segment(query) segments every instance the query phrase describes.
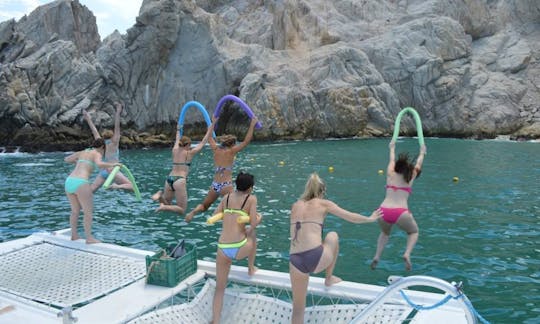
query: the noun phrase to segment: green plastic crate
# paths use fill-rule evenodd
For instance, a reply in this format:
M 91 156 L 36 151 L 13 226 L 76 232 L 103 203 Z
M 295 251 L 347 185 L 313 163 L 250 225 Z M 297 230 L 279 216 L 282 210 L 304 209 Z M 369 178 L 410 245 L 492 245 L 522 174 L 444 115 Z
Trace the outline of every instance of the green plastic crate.
M 168 287 L 173 287 L 179 284 L 178 283 L 196 272 L 197 268 L 197 255 L 195 245 L 187 242 L 185 244 L 186 254 L 177 259 L 168 256 L 165 250 L 160 251 L 151 256 L 146 256 L 146 261 L 147 283 L 150 284 Z

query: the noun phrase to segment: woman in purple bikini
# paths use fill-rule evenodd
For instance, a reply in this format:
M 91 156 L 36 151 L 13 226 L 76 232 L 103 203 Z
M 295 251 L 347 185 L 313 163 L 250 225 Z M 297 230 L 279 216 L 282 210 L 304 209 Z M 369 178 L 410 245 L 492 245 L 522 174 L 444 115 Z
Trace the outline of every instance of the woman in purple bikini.
M 403 255 L 406 270 L 409 271 L 413 268 L 410 259 L 411 253 L 418 239 L 418 227 L 412 214 L 408 208 L 408 199 L 412 191 L 412 187 L 414 180 L 420 176 L 422 164 L 426 153 L 426 146 L 422 145 L 415 165 L 409 161 L 409 157 L 407 153 L 401 153 L 395 162 L 395 141 L 391 141 L 389 145 L 389 163 L 387 169 L 387 173 L 386 196 L 379 209 L 382 213 L 382 217 L 379 221 L 381 232 L 378 239 L 376 252 L 371 264 L 371 268 L 375 269 L 379 261 L 381 255 L 388 241 L 393 225 L 397 223 L 397 226 L 408 234 L 406 249 Z
M 381 216 L 379 211 L 374 211 L 369 217 L 348 211 L 340 207 L 332 201 L 324 199 L 326 188 L 324 183 L 317 174 L 312 173 L 305 186 L 305 191 L 297 202 L 292 205 L 291 212 L 290 232 L 291 237 L 289 269 L 293 296 L 293 306 L 292 323 L 303 323 L 308 283 L 310 273 L 318 273 L 326 269 L 325 285 L 329 286 L 342 280 L 332 274 L 335 267 L 339 250 L 338 234 L 330 231 L 322 242 L 322 231 L 325 218 L 328 213 L 332 214 L 352 223 L 359 223 L 374 222 Z

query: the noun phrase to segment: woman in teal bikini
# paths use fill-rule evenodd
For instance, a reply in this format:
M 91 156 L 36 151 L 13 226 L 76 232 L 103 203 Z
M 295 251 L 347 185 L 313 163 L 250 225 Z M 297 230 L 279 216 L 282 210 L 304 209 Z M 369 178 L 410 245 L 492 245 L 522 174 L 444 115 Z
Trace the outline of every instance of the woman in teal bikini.
M 352 223 L 359 223 L 374 222 L 380 217 L 380 213 L 376 210 L 369 217 L 343 209 L 333 202 L 324 198 L 326 187 L 324 183 L 317 174 L 312 173 L 305 186 L 305 191 L 298 201 L 291 207 L 290 222 L 290 231 L 291 239 L 289 268 L 293 299 L 293 306 L 292 323 L 304 323 L 304 314 L 310 273 L 318 273 L 326 269 L 325 285 L 329 286 L 342 281 L 339 277 L 333 275 L 339 251 L 338 233 L 330 231 L 322 242 L 322 231 L 325 218 L 330 213 Z
M 106 148 L 106 152 L 103 158 L 104 163 L 105 162 L 115 163 L 120 161 L 119 155 L 120 133 L 120 116 L 123 108 L 122 104 L 115 102 L 114 104 L 116 108 L 114 123 L 114 132 L 107 130 L 103 131 L 103 136 L 101 136 L 93 123 L 89 114 L 83 109 L 83 115 L 90 128 L 95 139 L 102 138 L 105 140 Z M 112 189 L 116 189 L 133 190 L 133 186 L 127 177 L 119 171 L 115 177 L 112 184 L 109 188 Z M 102 168 L 92 184 L 92 191 L 95 192 L 102 186 L 108 177 L 112 169 Z
M 159 201 L 160 205 L 155 211 L 168 211 L 175 212 L 181 215 L 185 213 L 187 206 L 187 178 L 193 157 L 202 150 L 212 132 L 213 127 L 209 126 L 207 131 L 204 137 L 198 145 L 191 149 L 191 139 L 186 136 L 181 136 L 178 128 L 176 132 L 176 139 L 172 149 L 172 154 L 173 160 L 172 165 L 172 169 L 165 182 L 163 191 L 156 192 L 151 198 L 155 201 Z M 171 204 L 174 197 L 176 200 L 176 205 Z
M 223 214 L 223 220 L 222 231 L 218 241 L 218 247 L 216 259 L 216 288 L 213 303 L 213 318 L 212 323 L 216 324 L 219 323 L 225 289 L 227 284 L 228 275 L 233 260 L 240 260 L 248 257 L 248 275 L 253 275 L 256 271 L 255 263 L 256 249 L 257 245 L 255 228 L 261 221 L 261 217 L 257 212 L 257 198 L 252 194 L 254 183 L 254 178 L 252 174 L 240 172 L 237 177 L 235 182 L 236 186 L 236 191 L 229 193 L 222 199 L 215 212 L 216 214 L 222 212 Z M 249 227 L 247 230 L 244 223 L 237 223 L 237 217 L 248 215 L 250 219 Z
M 418 227 L 412 214 L 408 208 L 408 199 L 412 191 L 412 186 L 415 179 L 419 177 L 426 152 L 426 146 L 422 145 L 415 165 L 410 162 L 408 154 L 404 153 L 400 154 L 397 161 L 395 161 L 395 141 L 391 141 L 389 145 L 389 163 L 387 167 L 387 174 L 386 195 L 379 209 L 382 213 L 382 217 L 379 221 L 381 232 L 378 239 L 376 252 L 371 263 L 371 269 L 375 269 L 379 261 L 381 255 L 388 241 L 393 225 L 397 224 L 399 228 L 407 233 L 407 243 L 403 258 L 405 264 L 405 268 L 408 272 L 413 268 L 410 259 L 411 253 L 418 239 Z
M 99 168 L 111 168 L 117 165 L 121 166 L 121 163 L 108 163 L 102 161 L 102 157 L 105 152 L 105 145 L 104 140 L 100 138 L 94 141 L 91 148 L 71 154 L 63 160 L 68 163 L 75 163 L 75 168 L 68 177 L 65 182 L 65 188 L 66 194 L 71 206 L 70 224 L 71 230 L 71 240 L 79 240 L 77 228 L 81 207 L 84 214 L 84 233 L 88 244 L 100 242 L 92 235 L 91 229 L 93 216 L 93 193 L 89 179 L 93 171 Z
M 233 165 L 236 154 L 246 147 L 250 142 L 253 136 L 254 128 L 258 120 L 255 116 L 251 121 L 250 125 L 244 140 L 240 143 L 236 145 L 236 137 L 232 135 L 225 135 L 220 138 L 221 144 L 219 147 L 213 137 L 209 137 L 208 141 L 213 151 L 215 168 L 214 173 L 214 178 L 206 196 L 202 203 L 198 205 L 186 216 L 185 221 L 190 222 L 195 215 L 200 212 L 205 211 L 220 197 L 232 192 L 233 188 L 232 183 L 232 173 Z M 213 115 L 212 120 L 212 125 L 216 124 L 217 119 Z

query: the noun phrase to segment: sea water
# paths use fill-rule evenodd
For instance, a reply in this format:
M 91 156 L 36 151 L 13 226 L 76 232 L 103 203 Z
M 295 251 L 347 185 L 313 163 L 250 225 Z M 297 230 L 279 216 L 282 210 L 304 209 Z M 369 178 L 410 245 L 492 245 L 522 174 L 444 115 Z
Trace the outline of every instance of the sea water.
M 409 203 L 420 229 L 419 241 L 412 255 L 413 271 L 405 272 L 402 257 L 407 236 L 396 227 L 375 271 L 368 267 L 375 251 L 379 230 L 377 224 L 352 224 L 332 215 L 327 216 L 324 232 L 335 231 L 340 235 L 340 252 L 335 274 L 346 280 L 385 286 L 389 275 L 426 275 L 438 277 L 451 282 L 463 282 L 464 291 L 480 314 L 493 323 L 540 323 L 540 144 L 530 142 L 482 141 L 427 138 L 426 142 L 428 149 L 421 177 L 415 181 Z M 254 174 L 256 182 L 254 192 L 258 199 L 258 209 L 265 219 L 258 229 L 258 250 L 256 262 L 259 268 L 288 272 L 289 208 L 300 196 L 310 173 L 317 172 L 327 183 L 327 197 L 346 209 L 368 215 L 379 206 L 384 197 L 385 176 L 388 159 L 388 139 L 340 140 L 252 143 L 239 154 L 235 162 L 235 175 L 240 169 Z M 162 188 L 171 167 L 171 149 L 150 149 L 145 150 L 123 150 L 120 157 L 133 173 L 143 196 L 142 202 L 137 202 L 132 193 L 99 189 L 94 198 L 95 207 L 93 231 L 97 238 L 109 243 L 149 250 L 156 250 L 184 238 L 196 241 L 199 257 L 206 260 L 215 260 L 217 240 L 221 224 L 205 225 L 211 211 L 199 215 L 189 224 L 173 213 L 155 213 L 157 205 L 150 200 L 151 194 Z M 31 154 L 0 154 L 0 242 L 28 236 L 36 231 L 52 231 L 69 227 L 68 220 L 70 209 L 62 184 L 74 166 L 63 162 L 66 153 L 49 153 Z M 189 208 L 194 208 L 205 196 L 213 177 L 213 163 L 210 149 L 205 148 L 193 161 L 188 180 Z M 412 157 L 418 155 L 418 142 L 408 138 L 397 141 L 396 152 L 409 151 Z M 82 234 L 82 216 L 79 228 Z

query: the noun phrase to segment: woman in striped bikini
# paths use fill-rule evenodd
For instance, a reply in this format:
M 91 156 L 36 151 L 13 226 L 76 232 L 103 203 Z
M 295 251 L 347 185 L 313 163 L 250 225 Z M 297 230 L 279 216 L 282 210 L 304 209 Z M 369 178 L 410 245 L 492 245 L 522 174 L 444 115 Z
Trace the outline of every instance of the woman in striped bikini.
M 405 264 L 405 268 L 408 272 L 413 268 L 410 259 L 411 253 L 418 239 L 418 227 L 412 214 L 408 208 L 408 199 L 412 191 L 412 187 L 414 180 L 420 176 L 422 164 L 426 153 L 426 146 L 422 145 L 415 165 L 409 161 L 409 157 L 407 153 L 401 153 L 395 162 L 395 141 L 391 141 L 389 145 L 389 163 L 387 167 L 387 173 L 386 196 L 379 209 L 382 213 L 382 217 L 379 221 L 381 232 L 378 239 L 376 252 L 371 264 L 372 269 L 376 268 L 382 253 L 388 241 L 393 225 L 397 224 L 399 228 L 407 233 L 407 243 L 403 258 Z
M 214 178 L 206 196 L 202 203 L 197 205 L 185 218 L 186 222 L 190 222 L 195 215 L 208 209 L 220 196 L 222 197 L 233 191 L 232 173 L 234 161 L 237 153 L 244 149 L 248 145 L 252 139 L 255 126 L 258 120 L 256 117 L 253 117 L 246 135 L 243 141 L 237 144 L 235 135 L 224 135 L 220 137 L 220 145 L 217 144 L 213 137 L 209 137 L 208 142 L 214 154 L 214 162 L 215 166 L 214 173 Z M 217 118 L 212 116 L 213 126 L 217 123 Z

